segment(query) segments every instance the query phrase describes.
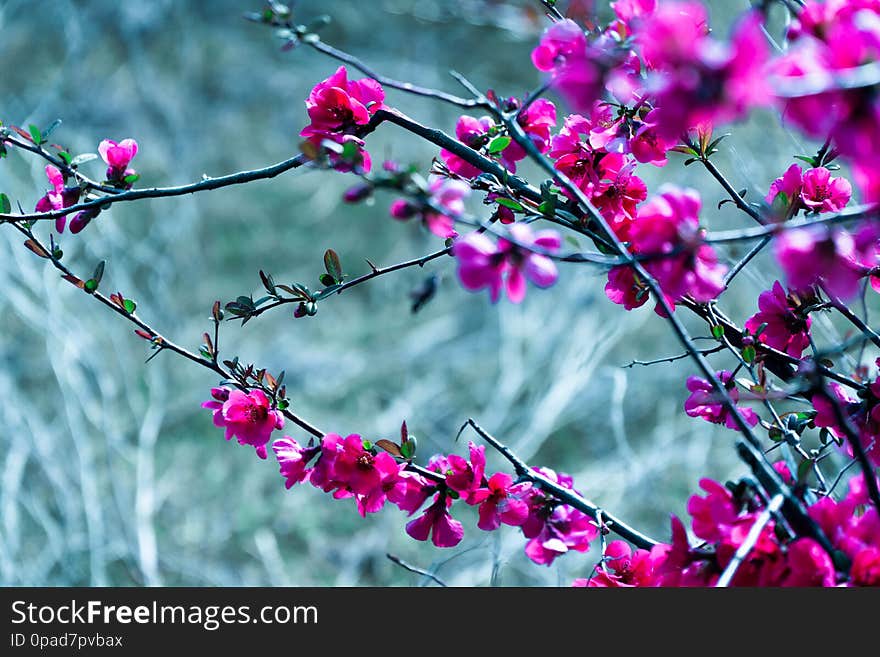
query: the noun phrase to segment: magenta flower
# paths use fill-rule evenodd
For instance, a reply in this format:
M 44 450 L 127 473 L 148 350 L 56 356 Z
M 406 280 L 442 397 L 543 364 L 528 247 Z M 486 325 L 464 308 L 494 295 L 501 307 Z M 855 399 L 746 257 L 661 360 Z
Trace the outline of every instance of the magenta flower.
M 771 289 L 761 293 L 758 300 L 759 312 L 747 320 L 744 326 L 752 335 L 756 335 L 760 327 L 766 324 L 758 337 L 759 341 L 773 348 L 798 358 L 809 345 L 811 318 L 801 312 L 800 304 L 787 293 L 777 280 Z
M 789 288 L 798 291 L 805 291 L 815 284 L 820 284 L 832 295 L 846 300 L 858 294 L 860 280 L 867 274 L 868 268 L 858 262 L 856 244 L 851 234 L 842 229 L 829 229 L 823 225 L 783 231 L 775 240 L 775 258 L 785 273 Z
M 443 238 L 450 238 L 455 237 L 459 234 L 454 230 L 454 218 L 464 214 L 464 200 L 471 192 L 470 186 L 462 181 L 438 177 L 434 177 L 430 184 L 429 189 L 432 201 L 446 213 L 426 211 L 423 216 L 423 220 L 426 226 L 433 234 Z
M 781 177 L 774 180 L 765 199 L 768 204 L 772 205 L 777 202 L 777 198 L 783 194 L 781 206 L 788 208 L 799 199 L 803 183 L 803 171 L 801 166 L 797 164 L 792 164 Z
M 369 123 L 371 116 L 384 107 L 384 90 L 378 82 L 369 78 L 349 82 L 346 68 L 342 65 L 331 77 L 317 84 L 312 90 L 305 104 L 311 123 L 300 132 L 300 136 L 304 137 L 316 147 L 322 147 L 325 140 L 337 143 L 345 155 L 346 145 L 354 150 L 354 157 L 345 157 L 331 150 L 329 154 L 332 166 L 341 171 L 350 171 L 356 168 L 369 171 L 371 167 L 370 155 L 364 150 L 364 142 L 354 134 L 360 127 Z
M 438 494 L 434 502 L 423 514 L 406 524 L 406 533 L 416 540 L 427 541 L 430 535 L 433 544 L 437 547 L 454 547 L 463 539 L 463 527 L 461 523 L 453 519 L 447 510 L 453 502 L 444 495 Z
M 323 437 L 320 458 L 315 466 L 310 478 L 311 483 L 326 492 L 334 491 L 334 497 L 340 498 L 356 496 L 359 514 L 373 513 L 381 509 L 387 498 L 387 492 L 397 484 L 400 468 L 392 456 L 384 452 L 376 453 L 375 449 L 365 443 L 359 434 L 351 434 L 344 438 L 337 434 L 328 434 Z
M 625 265 L 611 268 L 608 274 L 608 281 L 604 288 L 606 296 L 613 302 L 623 306 L 627 310 L 631 310 L 645 304 L 649 298 L 648 289 L 638 278 L 633 268 Z
M 517 116 L 517 121 L 541 153 L 545 153 L 550 149 L 551 131 L 556 126 L 557 120 L 556 108 L 553 102 L 546 99 L 537 99 Z M 510 171 L 516 171 L 515 163 L 525 158 L 527 154 L 519 144 L 513 141 L 503 150 L 501 161 Z M 510 103 L 515 107 L 519 105 L 519 101 L 511 99 Z
M 253 446 L 261 459 L 267 459 L 266 445 L 273 430 L 283 428 L 284 418 L 280 412 L 272 408 L 266 395 L 260 390 L 252 390 L 249 394 L 237 389 L 231 391 L 226 388 L 213 388 L 211 392 L 213 399 L 203 403 L 203 407 L 214 411 L 213 420 L 215 425 L 225 427 L 225 437 L 228 441 L 235 436 L 240 444 Z
M 446 457 L 446 485 L 466 497 L 472 492 L 483 486 L 486 461 L 484 446 L 476 446 L 472 441 L 468 444 L 470 459 L 468 460 L 456 454 L 451 454 Z
M 280 466 L 280 472 L 285 478 L 285 485 L 288 490 L 295 484 L 307 480 L 313 469 L 308 467 L 309 462 L 322 450 L 320 446 L 303 447 L 289 436 L 285 436 L 274 442 L 272 447 Z
M 788 546 L 785 564 L 785 574 L 781 576 L 777 585 L 788 587 L 833 587 L 836 582 L 836 574 L 833 562 L 827 552 L 817 542 L 810 538 L 804 537 L 796 540 Z
M 471 505 L 479 505 L 479 516 L 478 527 L 485 531 L 492 531 L 498 529 L 502 523 L 513 526 L 521 526 L 527 519 L 529 515 L 529 506 L 521 497 L 530 487 L 529 483 L 514 484 L 512 476 L 503 473 L 495 473 L 488 480 L 485 487 L 471 490 L 467 498 L 467 503 Z
M 736 523 L 739 515 L 737 507 L 730 492 L 722 484 L 707 478 L 702 478 L 698 485 L 708 494 L 704 497 L 695 494 L 688 499 L 687 510 L 692 517 L 692 528 L 696 536 L 710 543 L 719 543 L 727 538 L 732 528 Z
M 393 487 L 387 491 L 387 500 L 410 515 L 416 512 L 437 489 L 437 485 L 421 475 L 401 468 L 397 480 Z
M 531 56 L 533 64 L 538 70 L 546 72 L 552 71 L 558 67 L 567 57 L 578 56 L 586 49 L 587 43 L 585 33 L 574 21 L 567 19 L 555 23 L 546 29 L 539 44 L 532 52 Z
M 453 253 L 458 261 L 458 276 L 463 286 L 470 291 L 477 291 L 488 287 L 493 304 L 498 301 L 502 288 L 506 288 L 508 298 L 514 303 L 520 303 L 525 297 L 527 279 L 540 288 L 548 288 L 556 282 L 558 273 L 555 263 L 548 256 L 529 250 L 535 248 L 554 254 L 561 246 L 561 238 L 557 232 L 548 229 L 533 234 L 528 224 L 516 223 L 509 226 L 509 234 L 516 243 L 500 238 L 496 246 L 485 233 L 473 232 L 457 240 L 453 247 Z
M 589 549 L 591 541 L 595 539 L 598 534 L 597 526 L 587 515 L 567 505 L 561 504 L 555 507 L 545 521 L 543 527 L 539 533 L 527 543 L 525 550 L 526 554 L 533 562 L 543 565 L 550 565 L 555 559 L 571 550 L 585 552 Z
M 850 572 L 851 586 L 869 586 L 876 587 L 880 586 L 880 547 L 867 547 L 857 552 L 853 561 Z
M 727 270 L 725 266 L 718 263 L 716 253 L 710 246 L 703 243 L 703 232 L 699 225 L 700 198 L 695 191 L 667 185 L 661 188 L 661 194 L 654 197 L 641 206 L 629 229 L 632 252 L 638 254 L 678 254 L 650 259 L 644 263 L 644 268 L 656 278 L 664 294 L 671 303 L 688 295 L 701 302 L 709 301 L 717 297 L 725 288 L 723 277 Z
M 495 125 L 490 117 L 484 116 L 479 119 L 463 114 L 456 123 L 456 137 L 460 142 L 473 149 L 478 151 L 489 142 L 488 132 Z M 450 171 L 465 178 L 473 178 L 481 174 L 481 170 L 450 151 L 442 148 L 441 156 Z
M 98 151 L 102 159 L 108 166 L 106 174 L 107 180 L 112 181 L 121 181 L 127 176 L 135 174 L 135 171 L 129 168 L 129 164 L 138 152 L 138 145 L 135 139 L 125 139 L 118 143 L 112 140 L 106 139 L 99 144 Z
M 829 383 L 829 391 L 850 421 L 858 430 L 862 445 L 870 461 L 880 467 L 880 378 L 869 385 L 870 395 L 864 400 L 835 382 Z M 852 446 L 846 436 L 846 432 L 840 425 L 832 402 L 823 395 L 817 394 L 812 397 L 811 401 L 817 413 L 814 422 L 817 427 L 826 427 L 841 440 L 844 451 L 852 458 L 853 456 Z
M 60 170 L 52 165 L 45 166 L 45 172 L 52 187 L 37 203 L 35 207 L 35 212 L 48 212 L 69 207 L 77 203 L 80 197 L 81 191 L 79 186 L 64 187 L 64 178 Z M 67 215 L 56 218 L 55 222 L 56 232 L 63 233 L 67 220 Z
M 691 393 L 684 405 L 687 415 L 691 417 L 700 417 L 709 422 L 717 424 L 723 424 L 729 428 L 737 430 L 739 427 L 736 422 L 733 415 L 721 401 L 721 397 L 709 381 L 692 375 L 687 380 L 687 388 Z M 727 390 L 729 396 L 735 404 L 739 398 L 739 392 L 735 385 L 730 371 L 724 370 L 715 373 Z M 750 426 L 755 426 L 759 420 L 757 414 L 750 408 L 736 406 L 740 414 Z
M 809 209 L 818 213 L 827 212 L 836 212 L 842 210 L 850 200 L 852 193 L 851 184 L 843 177 L 832 178 L 829 170 L 824 167 L 808 169 L 803 175 L 803 188 L 801 194 L 802 201 Z
M 599 567 L 596 573 L 588 580 L 583 580 L 583 586 L 594 588 L 650 587 L 655 585 L 656 579 L 654 573 L 655 557 L 651 551 L 640 549 L 633 551 L 629 544 L 621 540 L 616 540 L 608 543 L 604 556 L 605 568 Z

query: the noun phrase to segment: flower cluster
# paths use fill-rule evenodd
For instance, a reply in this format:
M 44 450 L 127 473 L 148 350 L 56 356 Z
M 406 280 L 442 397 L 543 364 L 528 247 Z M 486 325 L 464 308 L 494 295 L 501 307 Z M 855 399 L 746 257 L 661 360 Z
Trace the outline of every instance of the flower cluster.
M 702 230 L 699 225 L 700 199 L 695 191 L 666 185 L 659 195 L 642 205 L 628 229 L 631 253 L 646 257 L 643 264 L 646 271 L 658 281 L 662 292 L 670 306 L 687 295 L 700 302 L 710 301 L 718 296 L 725 288 L 723 277 L 728 269 L 719 263 L 714 248 L 704 243 Z M 622 265 L 611 269 L 605 291 L 609 299 L 629 309 L 643 305 L 647 300 L 646 285 L 640 281 L 632 266 Z M 654 310 L 663 314 L 659 303 Z
M 818 427 L 827 428 L 841 443 L 849 457 L 853 456 L 852 446 L 846 437 L 847 433 L 834 405 L 838 406 L 842 417 L 858 432 L 861 444 L 869 460 L 876 466 L 880 466 L 880 377 L 871 382 L 863 396 L 857 396 L 835 382 L 829 383 L 830 397 L 823 394 L 814 394 L 811 400 L 816 413 L 814 424 Z
M 270 402 L 263 391 L 258 389 L 247 392 L 220 387 L 211 389 L 212 399 L 203 403 L 202 406 L 213 411 L 213 421 L 216 426 L 225 428 L 225 439 L 237 437 L 239 444 L 253 446 L 260 458 L 265 459 L 267 455 L 266 446 L 270 439 L 272 431 L 284 427 L 284 416 L 271 406 Z
M 493 304 L 499 300 L 502 288 L 506 290 L 508 298 L 515 303 L 520 303 L 525 297 L 527 279 L 540 288 L 545 288 L 554 284 L 559 276 L 554 260 L 540 252 L 555 253 L 561 247 L 561 238 L 555 231 L 546 230 L 533 233 L 527 224 L 517 223 L 509 226 L 510 239 L 499 238 L 496 243 L 484 233 L 473 232 L 457 240 L 452 249 L 458 263 L 458 277 L 467 290 L 478 291 L 488 287 Z
M 381 85 L 373 79 L 365 78 L 349 82 L 346 68 L 341 65 L 334 74 L 314 87 L 306 101 L 307 112 L 311 122 L 300 133 L 315 150 L 322 149 L 328 153 L 332 166 L 341 171 L 363 170 L 370 171 L 371 159 L 358 135 L 358 130 L 369 124 L 371 116 L 384 107 L 384 91 Z
M 713 480 L 704 479 L 699 482 L 705 496 L 695 495 L 690 498 L 687 509 L 692 518 L 692 531 L 701 544 L 692 548 L 684 524 L 677 517 L 672 517 L 672 543 L 655 546 L 652 550 L 634 550 L 621 540 L 608 543 L 603 559 L 591 577 L 574 581 L 574 586 L 603 587 L 712 586 L 716 584 L 757 521 L 764 507 L 764 502 L 747 487 L 735 486 L 728 488 Z M 754 544 L 738 566 L 731 582 L 732 586 L 878 586 L 880 582 L 880 520 L 875 508 L 868 505 L 862 476 L 851 479 L 849 494 L 840 503 L 826 496 L 810 506 L 809 513 L 830 539 L 834 548 L 847 556 L 851 564 L 848 572 L 838 572 L 832 557 L 812 538 L 802 537 L 787 541 L 771 519 L 761 530 Z
M 401 221 L 406 221 L 416 216 L 420 217 L 423 225 L 433 234 L 444 239 L 455 238 L 458 234 L 454 227 L 454 219 L 464 214 L 464 200 L 471 192 L 470 186 L 464 181 L 435 176 L 430 179 L 428 191 L 429 203 L 420 205 L 405 199 L 397 199 L 391 204 L 389 212 L 392 217 Z
M 723 402 L 722 396 L 708 380 L 692 376 L 687 379 L 687 388 L 691 393 L 685 403 L 684 408 L 687 415 L 691 417 L 700 417 L 709 422 L 722 425 L 738 431 L 739 426 L 732 412 Z M 716 373 L 718 379 L 724 387 L 730 400 L 735 403 L 739 400 L 739 392 L 735 384 L 732 372 L 724 370 Z M 737 411 L 750 426 L 755 426 L 759 420 L 757 414 L 750 408 L 736 406 Z
M 759 311 L 745 322 L 744 328 L 760 341 L 773 348 L 799 358 L 810 343 L 810 330 L 812 321 L 796 294 L 787 293 L 779 281 L 775 281 L 772 289 L 761 293 L 758 300 Z
M 867 201 L 875 201 L 880 160 L 875 144 L 880 140 L 880 103 L 872 88 L 858 85 L 851 89 L 839 84 L 863 67 L 876 66 L 880 52 L 880 5 L 872 0 L 830 0 L 826 2 L 808 0 L 789 28 L 790 46 L 786 53 L 773 63 L 772 72 L 784 86 L 781 100 L 784 105 L 783 116 L 809 135 L 822 140 L 830 137 L 842 154 L 853 160 L 858 182 Z

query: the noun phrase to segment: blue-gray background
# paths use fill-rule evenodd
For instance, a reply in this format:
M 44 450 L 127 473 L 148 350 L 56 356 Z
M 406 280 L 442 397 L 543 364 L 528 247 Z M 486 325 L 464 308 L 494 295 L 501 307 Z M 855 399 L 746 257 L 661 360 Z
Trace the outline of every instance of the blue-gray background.
M 21 246 L 21 235 L 8 228 L 0 231 L 0 578 L 5 585 L 408 585 L 425 582 L 385 560 L 392 552 L 458 585 L 565 584 L 591 570 L 597 553 L 570 555 L 548 569 L 527 562 L 520 533 L 508 527 L 490 536 L 477 529 L 473 512 L 462 512 L 467 537 L 457 549 L 443 551 L 411 540 L 402 532 L 406 519 L 394 508 L 361 520 L 350 501 L 336 501 L 306 486 L 286 492 L 275 463 L 224 439 L 200 405 L 216 377 L 167 353 L 144 365 L 149 352 L 126 324 L 59 279 L 56 272 Z M 452 442 L 462 421 L 471 415 L 531 461 L 571 473 L 587 496 L 649 532 L 666 537 L 670 512 L 681 514 L 701 475 L 722 479 L 743 474 L 731 448 L 733 434 L 682 414 L 688 362 L 624 370 L 623 363 L 679 352 L 665 325 L 648 307 L 629 313 L 605 300 L 601 271 L 564 265 L 559 285 L 546 292 L 531 290 L 521 307 L 464 292 L 455 281 L 451 260 L 427 267 L 441 276 L 439 296 L 417 315 L 410 314 L 408 294 L 428 272 L 410 270 L 377 280 L 320 306 L 318 317 L 294 322 L 286 308 L 244 326 L 223 324 L 222 351 L 286 374 L 295 410 L 324 430 L 393 438 L 403 418 L 420 440 L 421 455 L 464 448 Z M 280 161 L 296 151 L 308 90 L 338 65 L 306 49 L 282 53 L 269 30 L 241 20 L 242 11 L 259 8 L 259 0 L 114 2 L 0 0 L 0 117 L 6 123 L 47 125 L 57 117 L 65 121 L 52 137 L 75 153 L 94 152 L 101 138 L 137 138 L 140 185 L 178 184 Z M 387 218 L 389 195 L 357 208 L 339 202 L 349 177 L 302 170 L 276 179 L 189 197 L 116 205 L 79 236 L 62 236 L 67 264 L 83 274 L 106 258 L 105 287 L 137 300 L 139 314 L 177 342 L 197 349 L 213 300 L 259 292 L 258 269 L 270 270 L 278 281 L 314 280 L 325 248 L 335 248 L 352 275 L 366 271 L 365 258 L 385 265 L 436 249 L 436 238 Z M 545 23 L 528 2 L 392 0 L 301 0 L 294 8 L 302 21 L 327 12 L 334 21 L 321 35 L 329 42 L 359 55 L 385 74 L 455 91 L 449 68 L 501 93 L 522 95 L 541 81 L 528 56 Z M 718 164 L 756 199 L 797 154 L 813 149 L 761 111 L 727 141 Z M 641 167 L 651 189 L 664 181 L 695 186 L 705 194 L 705 222 L 712 227 L 745 225 L 729 205 L 716 211 L 722 192 L 703 171 L 675 156 L 666 170 Z M 0 188 L 29 209 L 46 185 L 42 162 L 14 153 L 0 163 Z M 437 149 L 389 125 L 368 140 L 375 162 L 389 156 L 427 169 Z M 762 259 L 755 275 L 743 274 L 726 299 L 725 308 L 741 322 L 774 269 Z M 388 101 L 422 122 L 453 131 L 456 109 L 391 91 Z M 716 3 L 715 26 L 722 35 L 743 3 Z M 96 178 L 103 173 L 98 161 L 85 167 Z

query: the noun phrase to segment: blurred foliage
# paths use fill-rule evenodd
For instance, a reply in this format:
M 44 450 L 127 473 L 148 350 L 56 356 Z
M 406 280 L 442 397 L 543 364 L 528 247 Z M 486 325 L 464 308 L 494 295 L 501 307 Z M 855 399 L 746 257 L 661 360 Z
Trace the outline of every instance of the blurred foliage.
M 408 585 L 425 583 L 386 560 L 389 551 L 458 585 L 565 585 L 592 570 L 597 554 L 570 555 L 549 568 L 533 566 L 523 555 L 523 537 L 509 527 L 490 536 L 477 529 L 475 515 L 464 510 L 465 543 L 449 552 L 411 541 L 402 530 L 407 519 L 393 508 L 361 520 L 350 501 L 336 501 L 306 486 L 286 492 L 274 461 L 259 461 L 251 449 L 225 442 L 201 404 L 216 379 L 167 353 L 145 365 L 145 344 L 22 247 L 19 233 L 0 229 L 0 582 L 7 585 Z M 648 359 L 680 351 L 665 325 L 648 307 L 628 314 L 603 298 L 604 274 L 581 266 L 564 266 L 560 284 L 548 292 L 532 291 L 521 308 L 467 293 L 457 285 L 450 260 L 374 280 L 322 305 L 317 317 L 293 321 L 291 306 L 246 324 L 224 323 L 220 350 L 286 374 L 294 410 L 327 431 L 393 438 L 404 418 L 420 441 L 421 455 L 465 448 L 453 440 L 464 418 L 474 417 L 532 462 L 571 473 L 589 498 L 658 537 L 667 537 L 669 512 L 681 513 L 700 476 L 722 479 L 744 473 L 732 454 L 732 433 L 683 416 L 687 362 L 624 370 L 633 358 Z M 260 0 L 114 2 L 8 0 L 0 2 L 0 58 L 4 63 L 2 118 L 7 123 L 46 125 L 64 119 L 52 138 L 76 153 L 94 151 L 101 138 L 137 138 L 140 186 L 177 184 L 280 161 L 296 151 L 308 90 L 339 65 L 306 49 L 283 53 L 265 28 L 241 20 Z M 278 282 L 316 279 L 324 249 L 334 248 L 352 275 L 368 271 L 365 258 L 381 266 L 429 252 L 437 241 L 418 227 L 388 219 L 389 195 L 355 208 L 339 200 L 352 179 L 338 174 L 301 170 L 275 179 L 189 197 L 116 205 L 79 236 L 62 235 L 66 262 L 80 272 L 107 260 L 103 285 L 138 301 L 138 312 L 174 340 L 196 350 L 214 302 L 260 291 L 259 269 L 272 272 Z M 327 12 L 333 19 L 321 37 L 391 76 L 457 92 L 449 68 L 501 93 L 523 95 L 540 82 L 528 54 L 545 22 L 532 1 L 300 0 L 294 10 L 305 20 Z M 794 155 L 814 148 L 780 127 L 770 113 L 759 113 L 726 141 L 716 163 L 756 199 Z M 730 204 L 715 210 L 723 193 L 698 166 L 683 168 L 677 155 L 665 170 L 641 169 L 651 189 L 665 181 L 695 186 L 704 194 L 705 222 L 715 229 L 743 224 Z M 46 186 L 40 161 L 14 153 L 0 164 L 0 189 L 30 208 Z M 390 157 L 428 169 L 435 149 L 390 125 L 368 139 L 375 162 Z M 773 268 L 761 259 L 755 273 L 741 276 L 723 304 L 741 322 Z M 388 101 L 423 122 L 452 131 L 455 109 L 392 91 Z M 408 293 L 434 272 L 439 275 L 438 296 L 413 316 Z M 720 25 L 741 7 L 716 2 Z M 698 336 L 707 330 L 686 318 Z

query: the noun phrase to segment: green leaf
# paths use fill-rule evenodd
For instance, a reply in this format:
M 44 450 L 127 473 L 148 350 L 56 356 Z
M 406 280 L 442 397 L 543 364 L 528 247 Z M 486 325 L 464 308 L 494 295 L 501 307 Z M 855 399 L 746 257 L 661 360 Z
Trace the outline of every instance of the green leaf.
M 36 145 L 40 145 L 44 142 L 43 138 L 42 133 L 38 127 L 33 124 L 28 125 L 28 130 L 31 138 Z
M 330 274 L 325 273 L 320 275 L 319 280 L 321 284 L 327 288 L 336 284 L 336 279 Z
M 368 440 L 364 439 L 362 442 L 363 449 L 367 451 L 371 450 L 373 447 L 372 443 Z
M 133 300 L 127 299 L 123 299 L 123 306 L 126 312 L 130 314 L 134 313 L 136 309 L 136 304 Z
M 720 325 L 715 325 L 711 327 L 711 332 L 713 337 L 719 340 L 723 338 L 725 333 L 724 326 L 719 324 Z
M 512 139 L 508 136 L 498 136 L 490 141 L 488 147 L 488 152 L 493 155 L 502 153 L 511 143 Z
M 331 249 L 328 249 L 324 255 L 324 265 L 327 272 L 336 282 L 343 280 L 343 273 L 341 264 L 337 253 Z
M 745 362 L 749 364 L 753 363 L 756 357 L 756 348 L 752 345 L 746 345 L 742 350 L 742 357 Z
M 10 214 L 12 210 L 11 202 L 8 197 L 5 193 L 0 193 L 0 211 L 4 214 Z
M 99 285 L 98 281 L 93 278 L 84 282 L 83 288 L 86 292 L 90 293 L 94 293 L 98 289 L 98 285 Z
M 802 161 L 808 164 L 812 167 L 816 167 L 816 161 L 814 157 L 807 156 L 795 155 L 794 158 Z
M 131 174 L 124 176 L 123 180 L 125 184 L 130 185 L 136 182 L 140 178 L 139 174 L 133 173 L 135 174 Z
M 69 152 L 65 151 L 60 151 L 58 154 L 60 158 L 68 167 L 71 163 L 72 157 Z
M 805 481 L 811 470 L 813 462 L 807 458 L 799 464 L 797 470 L 797 480 L 801 482 Z
M 416 452 L 417 446 L 417 439 L 413 436 L 408 436 L 406 442 L 403 442 L 400 446 L 401 455 L 406 459 L 410 459 L 414 458 Z
M 496 203 L 500 205 L 508 208 L 515 211 L 523 211 L 524 209 L 522 205 L 516 201 L 512 199 L 504 198 L 495 199 Z

